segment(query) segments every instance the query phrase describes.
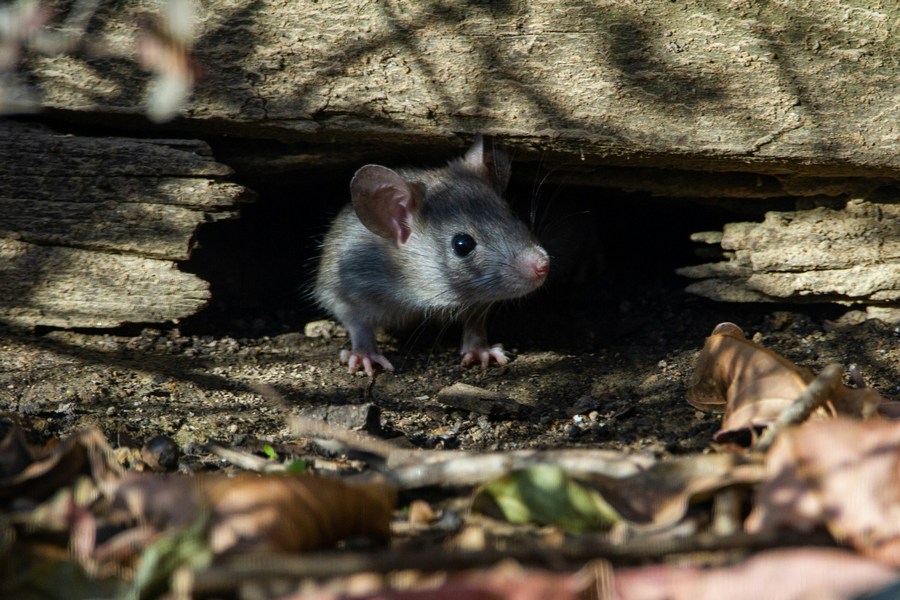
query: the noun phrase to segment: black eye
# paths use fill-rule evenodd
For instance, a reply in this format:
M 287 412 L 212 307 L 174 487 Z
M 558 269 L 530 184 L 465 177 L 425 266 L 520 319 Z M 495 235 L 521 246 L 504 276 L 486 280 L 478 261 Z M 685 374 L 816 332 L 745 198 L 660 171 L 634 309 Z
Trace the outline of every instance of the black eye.
M 473 251 L 477 245 L 475 240 L 469 234 L 457 234 L 452 238 L 451 245 L 456 255 L 460 257 L 465 257 Z

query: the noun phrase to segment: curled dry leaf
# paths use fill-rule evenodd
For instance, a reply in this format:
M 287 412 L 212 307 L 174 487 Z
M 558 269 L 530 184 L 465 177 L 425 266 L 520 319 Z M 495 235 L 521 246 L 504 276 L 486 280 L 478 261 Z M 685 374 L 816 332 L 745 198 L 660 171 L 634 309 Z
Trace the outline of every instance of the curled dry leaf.
M 45 500 L 62 488 L 71 485 L 86 474 L 102 494 L 111 496 L 123 473 L 104 435 L 98 429 L 89 429 L 78 433 L 58 444 L 46 455 L 32 458 L 29 454 L 24 453 L 27 449 L 18 442 L 10 442 L 10 446 L 19 456 L 13 461 L 16 472 L 7 477 L 0 478 L 0 503 L 18 499 L 27 499 L 36 503 Z M 21 436 L 13 428 L 7 436 Z
M 591 483 L 631 526 L 645 532 L 669 527 L 678 523 L 685 516 L 692 501 L 699 498 L 707 498 L 717 491 L 734 485 L 752 485 L 762 481 L 764 474 L 762 462 L 754 457 L 728 453 L 717 453 L 690 456 L 657 462 L 643 472 L 621 479 L 595 476 L 590 478 Z
M 293 552 L 329 547 L 348 537 L 368 537 L 380 542 L 389 537 L 391 515 L 396 495 L 392 487 L 380 482 L 355 484 L 309 474 L 276 474 L 262 475 L 244 473 L 231 478 L 213 475 L 196 477 L 178 476 L 136 476 L 121 485 L 116 505 L 126 507 L 132 516 L 161 529 L 186 526 L 206 512 L 211 516 L 210 542 L 214 553 L 242 551 Z
M 838 540 L 846 540 L 862 552 L 895 566 L 900 566 L 900 423 L 875 419 L 862 422 L 844 418 L 808 423 L 783 431 L 766 456 L 766 481 L 760 489 L 756 505 L 744 525 L 749 532 L 773 532 L 783 527 L 807 530 L 823 524 Z
M 697 359 L 687 392 L 688 403 L 699 409 L 710 411 L 724 411 L 722 426 L 715 436 L 717 442 L 735 441 L 740 435 L 770 424 L 800 396 L 814 378 L 810 371 L 794 364 L 785 358 L 746 339 L 741 328 L 731 322 L 718 325 L 707 339 Z M 833 416 L 837 414 L 863 416 L 879 405 L 882 398 L 872 389 L 850 389 L 842 384 L 832 388 L 829 398 L 816 413 L 822 416 Z
M 608 596 L 611 600 L 711 600 L 715 599 L 742 600 L 803 600 L 820 599 L 839 600 L 853 598 L 862 593 L 880 589 L 898 578 L 893 569 L 848 551 L 828 548 L 799 548 L 762 552 L 742 563 L 727 567 L 709 569 L 663 565 L 618 570 L 614 572 L 613 593 Z
M 213 515 L 211 541 L 214 552 L 247 551 L 292 552 L 328 547 L 348 537 L 359 536 L 385 542 L 389 537 L 391 515 L 396 499 L 394 488 L 382 482 L 355 484 L 308 474 L 265 475 L 242 474 L 232 478 L 208 478 L 204 486 L 204 495 Z

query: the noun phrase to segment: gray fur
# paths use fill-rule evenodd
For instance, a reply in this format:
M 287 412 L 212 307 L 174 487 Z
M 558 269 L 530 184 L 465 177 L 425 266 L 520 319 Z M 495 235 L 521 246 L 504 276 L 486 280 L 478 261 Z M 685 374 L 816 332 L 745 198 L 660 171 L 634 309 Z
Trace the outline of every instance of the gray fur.
M 546 253 L 497 192 L 496 186 L 506 186 L 508 162 L 497 150 L 484 151 L 480 137 L 464 159 L 453 161 L 447 167 L 425 170 L 404 169 L 393 172 L 377 166 L 407 185 L 392 197 L 409 193 L 412 209 L 408 240 L 403 244 L 385 234 L 386 226 L 368 227 L 362 223 L 351 205 L 339 213 L 325 239 L 315 289 L 316 301 L 350 329 L 354 352 L 375 353 L 373 332 L 378 329 L 401 325 L 432 315 L 454 318 L 462 316 L 466 323 L 468 339 L 478 340 L 477 345 L 486 344 L 482 316 L 491 302 L 523 296 L 543 283 L 543 275 L 533 275 L 535 264 L 546 264 Z M 467 256 L 459 257 L 450 242 L 455 234 L 468 234 L 476 240 L 476 248 Z

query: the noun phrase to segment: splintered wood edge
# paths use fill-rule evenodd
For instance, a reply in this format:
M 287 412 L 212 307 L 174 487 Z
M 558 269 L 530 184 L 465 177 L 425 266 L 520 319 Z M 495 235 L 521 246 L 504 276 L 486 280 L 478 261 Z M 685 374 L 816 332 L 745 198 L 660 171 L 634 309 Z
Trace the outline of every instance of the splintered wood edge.
M 190 316 L 205 306 L 210 298 L 209 284 L 195 275 L 179 271 L 174 262 L 140 257 L 58 246 L 42 246 L 16 240 L 0 239 L 0 260 L 3 264 L 4 277 L 0 277 L 0 321 L 19 327 L 46 326 L 72 328 L 98 328 L 115 327 L 131 322 L 167 322 Z

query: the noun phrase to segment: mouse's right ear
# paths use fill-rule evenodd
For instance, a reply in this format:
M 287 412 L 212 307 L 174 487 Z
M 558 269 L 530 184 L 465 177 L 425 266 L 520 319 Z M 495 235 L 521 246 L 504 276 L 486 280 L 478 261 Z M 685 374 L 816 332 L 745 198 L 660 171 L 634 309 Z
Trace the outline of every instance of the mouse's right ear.
M 399 244 L 406 243 L 411 233 L 412 216 L 416 209 L 417 200 L 415 188 L 409 184 L 393 170 L 377 165 L 366 165 L 356 172 L 350 184 L 352 203 L 355 212 L 360 221 L 370 230 L 377 235 L 394 240 Z
M 465 153 L 464 164 L 484 178 L 493 186 L 498 195 L 503 196 L 508 185 L 511 172 L 511 165 L 508 155 L 495 145 L 492 137 L 483 135 L 479 133 L 475 137 L 472 147 Z

